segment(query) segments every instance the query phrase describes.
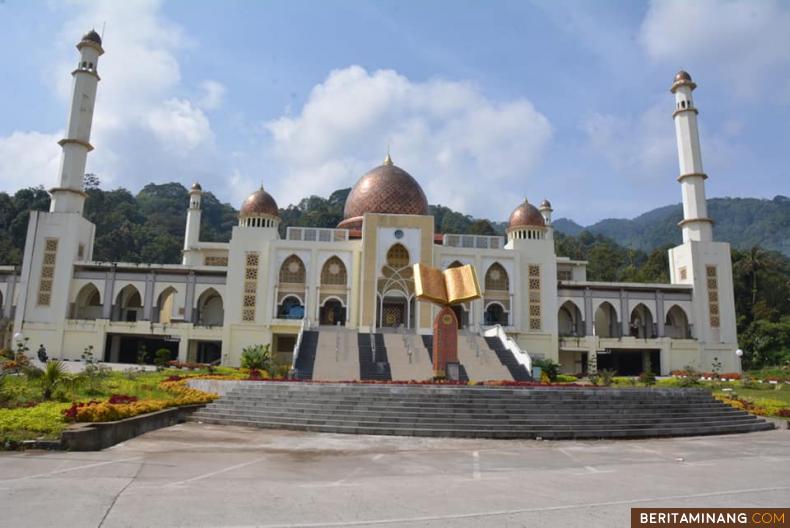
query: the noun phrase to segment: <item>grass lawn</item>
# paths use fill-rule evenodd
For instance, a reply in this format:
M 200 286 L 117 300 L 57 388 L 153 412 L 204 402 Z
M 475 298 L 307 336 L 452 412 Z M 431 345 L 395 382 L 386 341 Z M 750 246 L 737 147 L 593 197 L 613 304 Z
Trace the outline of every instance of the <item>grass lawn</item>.
M 184 375 L 183 371 L 167 370 L 159 372 L 107 372 L 92 380 L 71 375 L 65 376 L 62 382 L 56 385 L 51 401 L 44 401 L 41 381 L 34 379 L 30 379 L 23 375 L 8 375 L 1 379 L 0 392 L 0 450 L 22 440 L 43 438 L 48 439 L 57 438 L 68 425 L 62 412 L 71 406 L 71 402 L 106 401 L 113 395 L 135 396 L 139 401 L 175 401 L 179 395 L 164 389 L 159 384 L 172 375 Z

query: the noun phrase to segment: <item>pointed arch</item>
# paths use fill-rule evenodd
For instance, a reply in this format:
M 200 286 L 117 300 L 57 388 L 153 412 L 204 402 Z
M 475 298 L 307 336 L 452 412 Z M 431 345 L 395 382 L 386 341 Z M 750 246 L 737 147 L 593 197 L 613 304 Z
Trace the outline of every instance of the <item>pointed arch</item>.
M 90 320 L 95 320 L 101 318 L 102 312 L 102 304 L 101 293 L 97 286 L 93 283 L 89 282 L 80 289 L 75 299 L 73 313 L 73 319 Z
M 651 310 L 643 303 L 638 303 L 632 310 L 630 315 L 629 334 L 633 337 L 644 339 L 651 338 L 655 336 L 654 327 L 654 319 Z
M 594 335 L 601 337 L 619 337 L 617 313 L 613 305 L 607 301 L 603 301 L 598 306 L 595 312 L 594 319 Z
M 304 263 L 300 257 L 294 254 L 293 254 L 285 259 L 279 270 L 279 282 L 289 284 L 305 284 L 306 280 L 306 268 Z
M 463 263 L 458 260 L 454 260 L 454 261 L 450 263 L 447 267 L 447 269 L 449 269 L 463 266 Z
M 509 277 L 507 272 L 503 266 L 499 263 L 495 262 L 487 269 L 485 277 L 485 290 L 487 291 L 491 290 L 498 291 L 509 291 Z
M 394 243 L 388 250 L 386 256 L 386 261 L 387 265 L 394 269 L 401 269 L 410 265 L 410 255 L 408 250 L 402 243 Z
M 583 337 L 585 334 L 584 327 L 584 323 L 581 311 L 576 303 L 570 300 L 566 300 L 560 307 L 558 313 L 558 332 L 560 337 Z
M 173 286 L 168 286 L 161 292 L 157 298 L 155 319 L 161 323 L 170 323 L 174 313 L 174 304 L 177 291 Z
M 139 290 L 132 284 L 128 284 L 120 290 L 116 296 L 113 321 L 121 321 L 134 322 L 142 319 L 143 304 L 142 303 L 142 296 Z
M 664 332 L 667 337 L 678 339 L 687 339 L 691 337 L 691 331 L 686 312 L 678 305 L 674 303 L 667 312 L 665 321 Z
M 224 323 L 224 303 L 221 295 L 215 288 L 208 288 L 199 295 L 196 303 L 195 318 L 196 324 L 204 326 L 222 326 Z
M 328 259 L 323 265 L 321 270 L 320 281 L 322 289 L 340 287 L 345 289 L 348 283 L 348 276 L 345 264 L 339 257 L 335 255 Z

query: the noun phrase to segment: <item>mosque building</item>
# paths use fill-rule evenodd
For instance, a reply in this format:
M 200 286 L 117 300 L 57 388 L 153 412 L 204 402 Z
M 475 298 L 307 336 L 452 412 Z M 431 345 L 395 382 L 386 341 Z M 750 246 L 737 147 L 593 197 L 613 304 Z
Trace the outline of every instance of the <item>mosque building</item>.
M 98 63 L 103 51 L 101 37 L 92 30 L 76 45 L 81 57 L 73 74 L 73 92 L 57 186 L 52 188 L 49 212 L 31 211 L 22 267 L 0 266 L 0 316 L 4 324 L 6 346 L 21 333 L 34 348 L 43 343 L 51 357 L 77 360 L 88 346 L 104 362 L 136 363 L 139 350 L 167 348 L 180 360 L 238 365 L 244 347 L 269 343 L 278 360 L 291 362 L 298 376 L 326 380 L 431 378 L 430 344 L 436 307 L 415 298 L 412 264 L 419 263 L 441 268 L 473 264 L 483 296 L 455 307 L 461 329 L 458 358 L 468 379 L 524 379 L 533 359 L 546 358 L 562 364 L 562 372 L 577 373 L 609 368 L 631 376 L 650 368 L 662 375 L 689 365 L 707 371 L 718 361 L 724 371 L 739 371 L 730 245 L 713 239 L 713 220 L 707 216 L 705 188 L 693 92 L 696 86 L 687 72 L 678 72 L 671 87 L 684 218 L 679 224 L 684 242 L 669 250 L 670 284 L 588 282 L 585 262 L 555 255 L 550 202 L 514 204 L 505 237 L 438 233 L 419 181 L 388 157 L 361 177 L 347 197 L 343 219 L 336 228 L 289 227 L 281 238 L 278 204 L 262 186 L 243 202 L 229 243 L 200 241 L 202 187 L 196 183 L 190 188 L 182 264 L 139 264 L 93 260 L 94 225 L 83 217 L 83 182 L 99 76 Z

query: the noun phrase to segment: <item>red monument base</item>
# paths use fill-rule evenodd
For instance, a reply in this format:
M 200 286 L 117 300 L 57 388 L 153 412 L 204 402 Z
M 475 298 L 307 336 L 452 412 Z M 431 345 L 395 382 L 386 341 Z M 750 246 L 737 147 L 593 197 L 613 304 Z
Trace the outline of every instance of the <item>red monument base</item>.
M 437 315 L 434 321 L 433 328 L 433 368 L 435 377 L 446 377 L 446 369 L 447 363 L 458 363 L 457 349 L 458 345 L 458 322 L 454 311 L 446 305 Z

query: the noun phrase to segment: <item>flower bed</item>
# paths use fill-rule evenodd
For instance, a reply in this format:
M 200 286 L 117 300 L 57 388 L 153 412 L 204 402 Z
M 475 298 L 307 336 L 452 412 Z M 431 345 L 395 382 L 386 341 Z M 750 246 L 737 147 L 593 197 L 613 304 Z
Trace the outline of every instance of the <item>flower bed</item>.
M 194 389 L 186 385 L 185 379 L 178 379 L 174 376 L 160 383 L 160 387 L 174 395 L 175 398 L 167 400 L 138 400 L 135 396 L 113 395 L 105 402 L 93 401 L 76 403 L 62 412 L 67 420 L 78 422 L 102 422 L 119 420 L 172 407 L 209 403 L 218 397 L 216 394 L 208 393 Z
M 737 409 L 745 410 L 750 413 L 761 416 L 776 416 L 786 418 L 790 418 L 790 409 L 781 401 L 769 399 L 759 399 L 753 402 L 739 397 L 735 395 L 730 395 L 718 394 L 713 397 Z

